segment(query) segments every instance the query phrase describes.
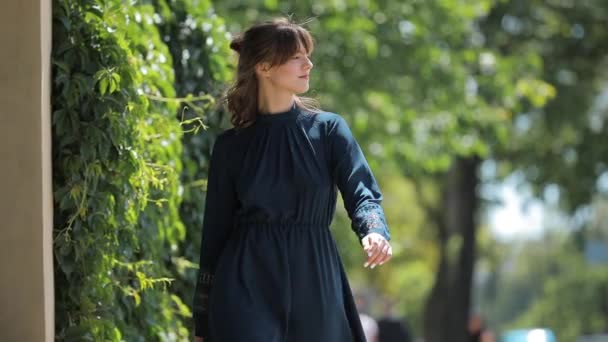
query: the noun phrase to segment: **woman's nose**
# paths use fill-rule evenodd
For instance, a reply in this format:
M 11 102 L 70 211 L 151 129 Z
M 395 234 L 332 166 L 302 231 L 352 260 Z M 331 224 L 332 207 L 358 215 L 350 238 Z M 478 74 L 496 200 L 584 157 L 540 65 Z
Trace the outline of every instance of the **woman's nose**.
M 307 58 L 307 62 L 305 66 L 306 69 L 312 69 L 314 65 L 310 59 L 311 58 Z

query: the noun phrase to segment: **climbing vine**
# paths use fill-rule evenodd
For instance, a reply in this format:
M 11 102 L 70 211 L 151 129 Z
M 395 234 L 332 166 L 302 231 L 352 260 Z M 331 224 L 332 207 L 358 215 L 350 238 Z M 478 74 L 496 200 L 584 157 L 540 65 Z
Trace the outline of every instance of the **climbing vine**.
M 201 193 L 209 147 L 193 152 L 199 146 L 189 147 L 191 141 L 212 141 L 214 132 L 197 130 L 221 114 L 211 108 L 219 91 L 211 92 L 212 87 L 219 89 L 227 74 L 224 59 L 210 55 L 227 51 L 226 36 L 220 35 L 221 19 L 214 17 L 206 21 L 215 26 L 192 28 L 195 32 L 216 33 L 216 41 L 206 45 L 205 54 L 191 57 L 209 67 L 206 82 L 185 92 L 183 82 L 176 80 L 176 75 L 197 74 L 195 69 L 183 67 L 176 74 L 175 44 L 170 41 L 183 41 L 184 32 L 167 32 L 167 27 L 184 26 L 185 18 L 174 18 L 172 9 L 164 2 L 131 1 L 127 7 L 123 1 L 71 0 L 55 0 L 53 4 L 52 99 L 55 275 L 57 340 L 165 341 L 190 339 L 190 300 L 197 250 L 190 236 L 200 236 L 198 222 L 202 210 Z M 170 6 L 182 6 L 182 11 L 199 8 L 210 10 L 207 1 L 194 7 L 187 1 L 175 1 Z

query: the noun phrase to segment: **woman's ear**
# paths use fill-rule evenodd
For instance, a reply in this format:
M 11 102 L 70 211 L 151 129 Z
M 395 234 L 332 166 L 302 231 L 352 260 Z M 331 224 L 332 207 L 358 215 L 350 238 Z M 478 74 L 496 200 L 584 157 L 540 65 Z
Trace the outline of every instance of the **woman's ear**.
M 257 63 L 255 67 L 257 75 L 261 77 L 266 77 L 270 76 L 270 67 L 269 63 L 265 62 L 259 62 L 261 63 Z

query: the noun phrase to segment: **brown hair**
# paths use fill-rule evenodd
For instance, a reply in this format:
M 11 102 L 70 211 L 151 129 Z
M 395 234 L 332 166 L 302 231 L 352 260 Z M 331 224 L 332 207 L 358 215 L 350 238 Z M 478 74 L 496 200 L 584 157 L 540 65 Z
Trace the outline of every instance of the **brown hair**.
M 230 48 L 239 54 L 237 71 L 235 82 L 228 90 L 224 100 L 228 109 L 232 114 L 231 123 L 238 128 L 246 125 L 254 121 L 258 110 L 258 82 L 255 70 L 256 63 L 266 62 L 273 66 L 283 64 L 299 50 L 301 46 L 306 50 L 307 54 L 311 54 L 314 48 L 314 41 L 309 32 L 299 24 L 294 23 L 289 19 L 280 17 L 254 25 L 231 41 Z M 312 112 L 319 112 L 316 99 L 296 96 L 296 106 Z

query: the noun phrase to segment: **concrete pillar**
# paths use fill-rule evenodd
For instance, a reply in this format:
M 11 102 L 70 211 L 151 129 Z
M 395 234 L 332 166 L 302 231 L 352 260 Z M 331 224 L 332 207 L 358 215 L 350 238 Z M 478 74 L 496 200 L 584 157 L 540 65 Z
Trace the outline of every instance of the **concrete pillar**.
M 33 342 L 54 340 L 54 286 L 53 282 L 51 144 L 50 101 L 51 5 L 51 0 L 1 0 L 0 5 L 0 341 L 14 341 Z

